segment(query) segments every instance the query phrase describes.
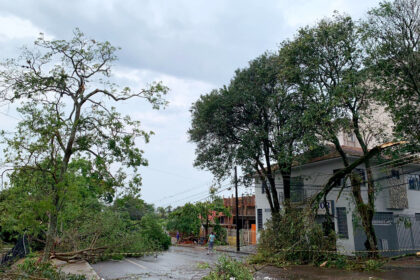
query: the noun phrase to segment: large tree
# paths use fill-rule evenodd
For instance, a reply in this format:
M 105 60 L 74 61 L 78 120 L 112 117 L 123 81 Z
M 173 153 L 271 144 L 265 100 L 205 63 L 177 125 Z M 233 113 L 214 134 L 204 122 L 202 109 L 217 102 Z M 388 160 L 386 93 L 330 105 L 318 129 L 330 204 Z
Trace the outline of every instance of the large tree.
M 148 163 L 143 156 L 143 151 L 136 146 L 135 140 L 139 137 L 149 140 L 149 133 L 141 130 L 139 121 L 123 116 L 112 106 L 113 102 L 128 100 L 147 99 L 156 109 L 166 104 L 162 97 L 168 89 L 159 83 L 153 83 L 145 89 L 134 91 L 127 87 L 120 88 L 109 80 L 112 64 L 117 58 L 115 54 L 117 49 L 108 42 L 99 42 L 85 37 L 77 28 L 71 40 L 49 40 L 41 36 L 35 43 L 34 49 L 24 49 L 19 59 L 11 59 L 2 64 L 0 75 L 0 94 L 3 101 L 18 103 L 18 111 L 22 118 L 17 127 L 14 135 L 4 134 L 4 141 L 7 146 L 5 150 L 5 161 L 10 164 L 15 172 L 33 172 L 44 176 L 45 195 L 49 200 L 49 206 L 46 214 L 48 218 L 48 227 L 43 259 L 47 260 L 54 247 L 54 240 L 56 235 L 58 214 L 62 210 L 71 180 L 68 171 L 70 161 L 74 156 L 90 161 L 99 179 L 112 188 L 126 186 L 128 192 L 136 193 L 141 183 L 137 168 Z M 131 168 L 134 175 L 129 181 L 124 171 Z
M 305 103 L 303 97 L 302 88 L 293 83 L 287 74 L 283 71 L 281 58 L 276 54 L 266 53 L 250 62 L 248 67 L 237 70 L 229 85 L 202 96 L 192 107 L 192 126 L 189 132 L 191 141 L 197 144 L 195 165 L 210 170 L 220 179 L 230 175 L 234 165 L 240 165 L 247 174 L 255 174 L 263 183 L 272 214 L 280 213 L 280 205 L 277 187 L 283 184 L 285 202 L 290 199 L 290 180 L 291 170 L 295 155 L 305 150 L 308 146 L 304 145 L 305 135 L 309 135 L 309 126 L 304 120 Z M 276 182 L 275 172 L 279 172 L 283 178 L 282 182 Z
M 373 70 L 372 82 L 376 84 L 378 93 L 392 114 L 398 136 L 409 140 L 412 144 L 417 145 L 417 152 L 420 141 L 420 45 L 420 0 L 396 0 L 392 2 L 386 1 L 380 3 L 378 8 L 373 9 L 369 11 L 369 15 L 363 26 L 364 44 L 369 55 L 369 62 L 368 66 Z
M 302 28 L 294 40 L 284 44 L 282 51 L 285 52 L 284 56 L 288 58 L 289 66 L 297 72 L 302 82 L 312 89 L 311 98 L 307 98 L 308 114 L 318 122 L 317 131 L 321 139 L 332 143 L 341 156 L 345 168 L 355 169 L 343 147 L 345 144 L 339 140 L 339 135 L 349 133 L 354 135 L 364 155 L 363 163 L 366 168 L 366 182 L 355 172 L 351 173 L 350 178 L 353 196 L 362 225 L 367 237 L 366 247 L 374 252 L 377 248 L 377 241 L 372 222 L 375 209 L 375 186 L 371 166 L 371 159 L 369 155 L 369 145 L 376 144 L 373 140 L 380 141 L 380 139 L 371 139 L 371 135 L 379 136 L 383 131 L 381 126 L 369 126 L 369 120 L 375 117 L 377 122 L 378 104 L 375 93 L 375 86 L 369 79 L 371 74 L 365 65 L 366 57 L 361 42 L 361 38 L 357 24 L 350 17 L 337 14 L 333 18 L 321 20 L 316 26 Z M 367 184 L 367 202 L 363 199 L 361 186 Z M 333 183 L 338 186 L 340 177 L 333 177 L 339 181 Z M 332 188 L 328 188 L 327 192 L 323 192 L 325 197 Z

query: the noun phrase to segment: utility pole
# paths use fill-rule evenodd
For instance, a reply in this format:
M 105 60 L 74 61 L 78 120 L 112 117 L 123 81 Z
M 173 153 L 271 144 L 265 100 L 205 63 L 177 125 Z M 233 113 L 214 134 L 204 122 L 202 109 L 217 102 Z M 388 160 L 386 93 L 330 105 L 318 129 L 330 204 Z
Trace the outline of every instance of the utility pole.
M 235 178 L 234 179 L 235 183 L 235 187 L 236 207 L 236 242 L 237 250 L 238 252 L 240 251 L 240 247 L 239 230 L 239 212 L 238 193 L 238 186 L 237 171 L 237 167 L 235 166 L 234 174 Z

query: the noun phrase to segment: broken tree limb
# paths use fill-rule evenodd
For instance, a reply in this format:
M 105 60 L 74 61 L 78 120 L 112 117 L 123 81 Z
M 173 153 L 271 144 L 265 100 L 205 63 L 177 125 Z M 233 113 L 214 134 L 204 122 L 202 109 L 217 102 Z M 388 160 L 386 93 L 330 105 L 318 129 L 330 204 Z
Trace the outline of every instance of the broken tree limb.
M 320 201 L 339 183 L 341 179 L 348 175 L 359 165 L 370 159 L 384 150 L 388 148 L 408 143 L 407 141 L 400 141 L 398 142 L 390 142 L 379 145 L 373 148 L 365 155 L 361 157 L 348 166 L 340 170 L 333 175 L 324 186 L 322 190 L 312 199 L 310 204 L 313 211 L 317 211 Z
M 51 259 L 56 258 L 56 259 L 64 261 L 69 262 L 77 260 L 90 260 L 95 257 L 106 249 L 106 247 L 101 247 L 97 248 L 90 248 L 77 251 L 69 252 L 53 252 L 50 257 Z

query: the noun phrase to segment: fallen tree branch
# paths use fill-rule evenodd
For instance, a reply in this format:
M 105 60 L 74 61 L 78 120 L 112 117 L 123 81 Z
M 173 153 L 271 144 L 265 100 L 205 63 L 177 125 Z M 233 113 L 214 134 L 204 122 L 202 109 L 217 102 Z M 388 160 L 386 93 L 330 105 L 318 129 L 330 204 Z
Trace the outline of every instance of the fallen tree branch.
M 69 252 L 55 252 L 51 253 L 50 259 L 56 258 L 56 259 L 64 261 L 69 262 L 77 260 L 89 260 L 92 258 L 96 257 L 99 253 L 104 251 L 107 247 L 101 247 L 97 248 L 89 248 L 77 251 Z
M 340 170 L 333 175 L 324 186 L 322 190 L 312 199 L 310 205 L 313 211 L 317 211 L 320 201 L 340 182 L 340 180 L 349 174 L 359 165 L 370 159 L 384 150 L 388 148 L 408 143 L 407 141 L 400 141 L 398 142 L 391 142 L 380 145 L 373 148 L 365 155 L 361 157 L 348 166 Z

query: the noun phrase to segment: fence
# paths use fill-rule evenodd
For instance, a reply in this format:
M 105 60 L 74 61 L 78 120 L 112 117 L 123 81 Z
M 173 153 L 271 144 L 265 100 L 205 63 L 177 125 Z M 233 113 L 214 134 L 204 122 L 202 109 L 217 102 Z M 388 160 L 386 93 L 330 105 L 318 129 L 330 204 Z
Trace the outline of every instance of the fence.
M 2 254 L 1 255 L 0 261 L 0 265 L 6 265 L 10 263 L 19 258 L 25 257 L 29 252 L 29 246 L 28 241 L 26 235 L 23 235 L 23 237 L 19 238 L 15 246 L 10 250 Z
M 257 241 L 256 238 L 256 230 L 250 229 L 241 229 L 239 233 L 239 237 L 240 243 L 241 246 L 254 245 L 255 245 Z M 236 229 L 228 229 L 227 232 L 227 243 L 231 246 L 236 246 Z
M 420 215 L 416 214 L 415 216 L 405 216 L 399 215 L 401 216 L 395 218 L 396 229 L 398 240 L 399 245 L 399 249 L 412 250 L 420 250 Z

